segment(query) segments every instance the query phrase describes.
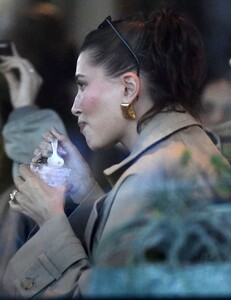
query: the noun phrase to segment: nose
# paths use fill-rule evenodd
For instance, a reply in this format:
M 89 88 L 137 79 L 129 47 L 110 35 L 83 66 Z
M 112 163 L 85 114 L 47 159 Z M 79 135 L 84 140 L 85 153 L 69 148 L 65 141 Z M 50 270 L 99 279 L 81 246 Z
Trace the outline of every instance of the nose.
M 80 97 L 78 96 L 78 92 L 77 95 L 75 97 L 74 102 L 71 109 L 72 114 L 78 117 L 79 117 L 80 113 L 81 115 L 81 111 L 80 102 L 81 104 Z

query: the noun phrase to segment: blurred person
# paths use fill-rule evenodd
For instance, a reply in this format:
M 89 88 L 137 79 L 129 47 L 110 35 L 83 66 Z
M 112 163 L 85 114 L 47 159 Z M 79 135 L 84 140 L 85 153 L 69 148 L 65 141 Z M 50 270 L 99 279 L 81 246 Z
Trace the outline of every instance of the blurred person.
M 31 153 L 31 149 L 35 149 L 39 137 L 40 139 L 44 130 L 43 125 L 48 129 L 48 124 L 45 124 L 44 120 L 49 120 L 49 129 L 51 124 L 56 124 L 60 129 L 66 133 L 66 129 L 58 114 L 54 110 L 48 109 L 40 109 L 36 104 L 36 97 L 43 83 L 43 79 L 33 66 L 33 64 L 26 59 L 19 56 L 14 44 L 12 43 L 13 56 L 1 56 L 0 71 L 5 78 L 8 85 L 10 97 L 10 102 L 13 108 L 13 110 L 8 117 L 7 122 L 3 124 L 2 134 L 4 143 L 5 150 L 9 158 L 14 162 L 13 167 L 13 177 L 17 176 L 19 164 L 30 162 L 33 156 L 33 150 Z M 35 129 L 36 135 L 27 136 L 27 131 L 29 133 Z M 18 157 L 15 160 L 15 152 L 17 152 Z M 20 143 L 15 144 L 15 141 L 20 141 Z M 18 121 L 22 119 L 22 124 Z M 27 146 L 30 150 L 26 150 Z M 15 72 L 17 69 L 17 75 Z
M 223 77 L 212 81 L 207 82 L 203 88 L 201 95 L 203 109 L 201 112 L 200 118 L 205 130 L 211 139 L 216 145 L 230 161 L 230 156 L 225 149 L 227 145 L 225 141 L 222 137 L 224 133 L 220 126 L 225 122 L 229 122 L 231 114 L 231 82 L 227 78 Z
M 220 78 L 218 79 L 207 83 L 204 88 L 201 96 L 202 100 L 202 104 L 204 108 L 204 110 L 201 115 L 201 119 L 204 125 L 208 127 L 214 127 L 226 121 L 231 120 L 231 81 L 225 78 Z
M 206 130 L 212 139 L 217 145 L 225 156 L 231 163 L 231 137 L 230 133 L 231 127 L 231 82 L 229 78 L 223 77 L 207 83 L 203 89 L 201 95 L 203 108 L 204 108 L 201 114 L 201 120 Z
M 109 147 L 121 142 L 130 154 L 122 161 L 103 171 L 113 187 L 106 195 L 95 180 L 89 166 L 68 136 L 54 129 L 44 133 L 44 139 L 34 153 L 33 163 L 49 156 L 51 152 L 50 142 L 53 137 L 57 138 L 67 166 L 73 170 L 67 186 L 50 187 L 40 180 L 24 165 L 20 166 L 20 176 L 15 178 L 16 189 L 12 195 L 10 206 L 13 211 L 21 212 L 33 219 L 40 228 L 19 250 L 9 263 L 4 278 L 4 288 L 11 297 L 69 297 L 84 296 L 87 289 L 88 278 L 95 263 L 95 254 L 105 238 L 111 235 L 130 218 L 143 210 L 149 200 L 159 196 L 156 192 L 160 180 L 167 185 L 170 179 L 189 180 L 193 177 L 196 184 L 204 185 L 204 201 L 209 201 L 208 197 L 219 174 L 211 163 L 211 156 L 217 156 L 230 171 L 229 164 L 209 138 L 198 121 L 201 104 L 198 94 L 204 75 L 204 61 L 203 44 L 199 32 L 187 17 L 174 9 L 162 9 L 146 16 L 141 15 L 114 21 L 109 17 L 95 30 L 89 33 L 83 42 L 77 62 L 76 75 L 78 91 L 72 107 L 72 113 L 77 117 L 80 129 L 86 139 L 88 146 L 93 150 Z M 67 192 L 75 203 L 79 204 L 76 210 L 67 218 L 64 212 L 65 197 Z M 183 169 L 180 163 L 185 152 L 190 153 L 190 163 Z M 123 265 L 123 258 L 116 263 Z
M 57 112 L 61 118 L 65 122 L 68 133 L 71 137 L 76 136 L 75 142 L 87 159 L 90 155 L 90 151 L 80 134 L 76 135 L 77 131 L 74 118 L 70 117 L 71 102 L 73 98 L 73 88 L 75 83 L 73 75 L 75 70 L 75 63 L 78 51 L 77 44 L 68 34 L 65 27 L 64 16 L 61 10 L 54 4 L 41 1 L 28 1 L 28 3 L 15 10 L 14 18 L 6 34 L 7 40 L 13 41 L 20 55 L 27 58 L 34 66 L 43 79 L 43 83 L 40 88 L 33 103 L 40 108 L 50 108 Z M 1 75 L 0 82 L 0 87 L 1 91 L 0 100 L 0 109 L 2 125 L 5 124 L 10 113 L 13 109 L 8 89 L 8 84 Z M 5 176 L 0 175 L 1 182 L 0 189 L 2 192 L 11 182 L 11 162 L 6 156 L 3 149 L 1 149 L 3 158 L 3 166 L 6 172 Z
M 21 58 L 18 54 L 13 44 L 12 46 L 13 52 L 13 56 L 1 57 L 0 72 L 5 78 L 9 88 L 10 98 L 10 102 L 13 108 L 6 123 L 1 127 L 3 139 L 2 143 L 8 156 L 13 162 L 13 170 L 8 169 L 11 179 L 0 195 L 0 286 L 0 292 L 2 278 L 7 264 L 9 260 L 13 255 L 26 241 L 30 232 L 36 225 L 33 220 L 20 213 L 10 211 L 9 204 L 9 194 L 14 188 L 12 177 L 17 177 L 19 164 L 24 163 L 30 163 L 33 156 L 33 151 L 38 144 L 44 131 L 50 129 L 51 126 L 55 126 L 64 132 L 66 132 L 65 128 L 61 119 L 57 113 L 50 109 L 45 109 L 41 110 L 38 106 L 34 104 L 36 96 L 42 84 L 42 78 L 36 71 L 31 63 L 25 59 Z M 7 175 L 6 170 L 2 168 L 5 163 L 1 161 L 1 172 L 3 177 Z M 15 74 L 16 69 L 20 75 L 20 80 Z M 66 213 L 70 206 L 66 204 Z
M 16 46 L 18 52 L 22 57 L 26 57 L 34 66 L 43 79 L 43 83 L 34 102 L 41 108 L 50 108 L 55 110 L 65 122 L 67 127 L 71 129 L 74 119 L 69 114 L 71 107 L 71 100 L 73 96 L 74 79 L 73 76 L 75 63 L 78 52 L 76 42 L 69 36 L 65 27 L 64 16 L 61 10 L 54 4 L 40 1 L 30 2 L 19 10 L 14 22 L 11 26 L 11 30 L 9 30 L 7 39 L 13 41 Z

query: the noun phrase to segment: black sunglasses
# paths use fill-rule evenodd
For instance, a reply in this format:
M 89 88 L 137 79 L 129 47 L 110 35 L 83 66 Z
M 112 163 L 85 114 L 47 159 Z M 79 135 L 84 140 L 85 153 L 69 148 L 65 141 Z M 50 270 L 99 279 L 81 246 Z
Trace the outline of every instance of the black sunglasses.
M 111 16 L 108 16 L 98 27 L 98 29 L 105 28 L 106 25 L 109 25 L 116 34 L 127 48 L 130 52 L 134 58 L 136 62 L 137 70 L 137 76 L 139 76 L 140 70 L 140 62 L 137 56 L 130 46 L 125 40 L 119 32 L 112 23 L 112 21 Z

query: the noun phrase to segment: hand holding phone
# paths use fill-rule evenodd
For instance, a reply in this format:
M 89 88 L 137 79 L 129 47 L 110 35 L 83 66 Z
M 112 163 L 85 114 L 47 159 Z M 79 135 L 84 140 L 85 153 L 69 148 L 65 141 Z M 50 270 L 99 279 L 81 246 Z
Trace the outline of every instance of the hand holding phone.
M 24 106 L 28 105 L 32 105 L 35 101 L 35 99 L 42 83 L 42 79 L 40 75 L 36 71 L 30 61 L 24 58 L 19 55 L 13 42 L 6 40 L 0 40 L 0 73 L 4 76 L 7 81 L 9 88 L 10 96 L 10 100 L 12 105 L 14 109 Z

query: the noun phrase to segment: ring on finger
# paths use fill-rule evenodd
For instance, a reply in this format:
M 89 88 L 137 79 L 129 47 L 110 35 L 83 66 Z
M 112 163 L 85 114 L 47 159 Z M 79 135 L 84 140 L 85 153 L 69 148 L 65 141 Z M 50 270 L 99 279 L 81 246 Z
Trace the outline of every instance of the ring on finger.
M 15 195 L 16 195 L 18 191 L 15 189 L 10 193 L 10 200 L 8 201 L 13 201 L 15 197 Z

